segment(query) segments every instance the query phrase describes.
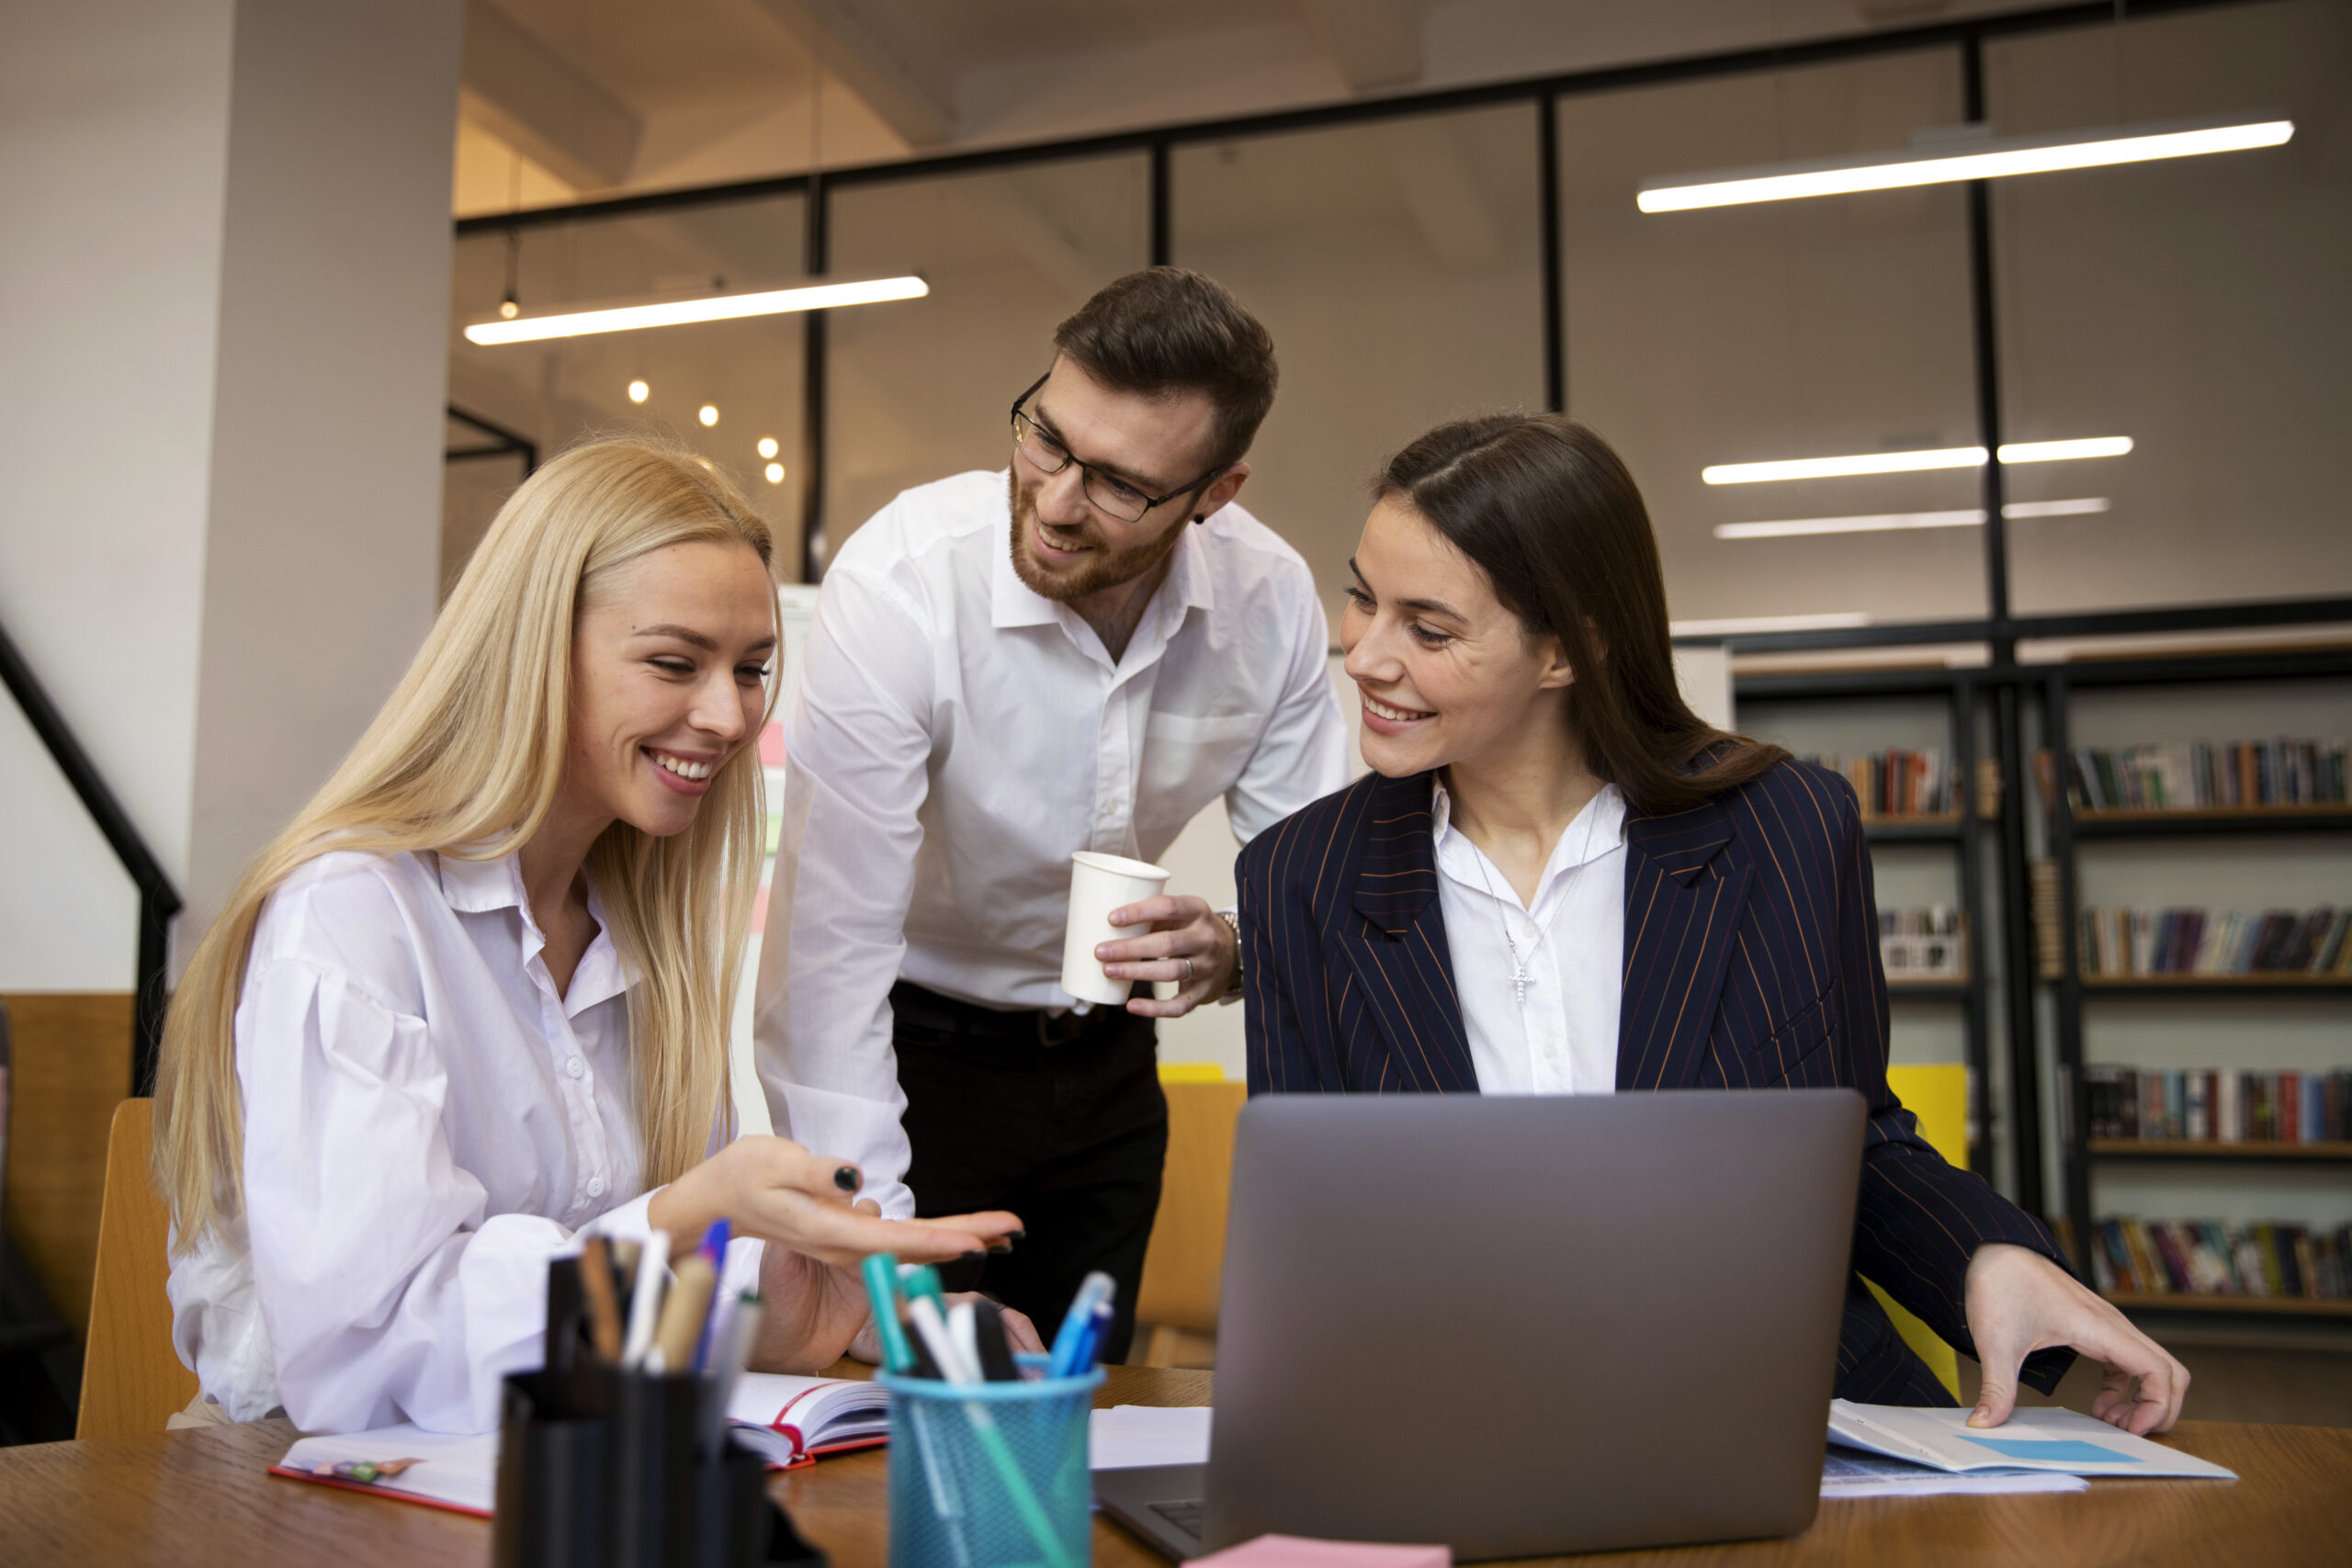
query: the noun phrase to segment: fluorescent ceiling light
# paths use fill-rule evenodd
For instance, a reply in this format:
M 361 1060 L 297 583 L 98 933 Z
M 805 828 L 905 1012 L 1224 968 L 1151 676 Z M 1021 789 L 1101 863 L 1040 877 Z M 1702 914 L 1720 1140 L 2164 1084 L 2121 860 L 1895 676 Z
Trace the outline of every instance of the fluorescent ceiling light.
M 479 323 L 464 328 L 465 336 L 478 344 L 497 344 L 751 317 L 926 297 L 929 285 L 919 276 L 910 276 L 861 281 L 822 284 L 754 293 L 718 296 Z
M 1976 526 L 1982 525 L 1987 514 L 1981 509 L 1856 515 L 1721 524 L 1711 531 L 1719 539 L 1734 539 Z M 2110 508 L 2107 497 L 2004 504 L 2003 517 L 2013 519 L 2104 513 Z
M 1750 634 L 1857 627 L 1871 624 L 1871 616 L 1860 611 L 1825 614 L 1738 617 L 1723 619 L 1671 621 L 1669 634 L 1678 637 L 1745 635 Z
M 1997 450 L 1998 460 L 2005 465 L 2059 460 L 2068 460 L 2128 455 L 2134 447 L 2131 437 L 2119 436 L 2048 442 L 2003 444 Z
M 1715 485 L 1981 467 L 1987 457 L 1983 446 L 1962 447 L 1707 466 L 1702 472 L 1703 482 Z
M 2280 145 L 2290 140 L 2294 125 L 2283 117 L 2252 119 L 2238 116 L 2219 119 L 2184 120 L 2032 136 L 1965 138 L 1895 152 L 1666 177 L 1643 184 L 1636 199 L 1644 212 L 1679 210 L 2152 161 Z
M 1712 485 L 1760 482 L 1982 467 L 1988 456 L 1982 446 L 1708 466 L 1702 469 L 1702 481 Z M 2007 444 L 1998 448 L 1999 460 L 2006 465 L 2117 456 L 2132 451 L 2132 439 L 2121 436 L 2050 442 Z
M 2004 503 L 2003 512 L 2005 518 L 2013 519 L 2100 513 L 2108 512 L 2111 506 L 2108 498 L 2098 497 L 2041 502 Z

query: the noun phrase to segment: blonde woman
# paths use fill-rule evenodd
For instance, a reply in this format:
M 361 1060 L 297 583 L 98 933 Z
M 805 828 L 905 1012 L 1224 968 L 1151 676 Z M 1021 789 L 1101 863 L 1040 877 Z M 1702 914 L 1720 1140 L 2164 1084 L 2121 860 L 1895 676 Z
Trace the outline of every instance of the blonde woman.
M 768 1303 L 754 1364 L 800 1371 L 833 1360 L 865 1324 L 864 1299 L 843 1267 L 876 1249 L 938 1260 L 1008 1245 L 1019 1222 L 1004 1213 L 894 1224 L 853 1201 L 858 1170 L 775 1136 L 729 1139 L 726 1038 L 763 844 L 761 772 L 748 748 L 772 707 L 778 648 L 769 531 L 730 485 L 698 458 L 639 441 L 605 441 L 569 451 L 521 486 L 493 523 L 406 677 L 336 774 L 247 873 L 197 951 L 168 1012 L 159 1087 L 154 1169 L 172 1207 L 175 1338 L 211 1418 L 250 1419 L 281 1409 L 303 1430 L 351 1430 L 405 1421 L 452 1432 L 494 1426 L 502 1375 L 540 1361 L 546 1265 L 585 1234 L 695 1235 L 720 1216 L 735 1226 L 726 1278 Z

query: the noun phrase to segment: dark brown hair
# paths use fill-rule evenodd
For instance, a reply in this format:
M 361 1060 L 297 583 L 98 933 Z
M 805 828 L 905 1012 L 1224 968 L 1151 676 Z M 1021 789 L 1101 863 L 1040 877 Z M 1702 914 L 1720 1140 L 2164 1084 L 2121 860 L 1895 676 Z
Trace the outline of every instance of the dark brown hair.
M 1396 499 L 1418 513 L 1486 573 L 1498 599 L 1532 635 L 1557 637 L 1577 676 L 1566 694 L 1569 725 L 1592 772 L 1644 812 L 1671 812 L 1754 780 L 1790 754 L 1779 747 L 1714 729 L 1696 716 L 1681 696 L 1674 675 L 1662 570 L 1654 535 L 1638 488 L 1619 456 L 1595 432 L 1561 415 L 1510 413 L 1450 423 L 1428 433 L 1394 457 L 1374 486 L 1374 499 Z
M 1246 454 L 1273 400 L 1278 374 L 1272 338 L 1263 326 L 1224 287 L 1199 274 L 1172 266 L 1156 266 L 1120 277 L 1099 291 L 1055 330 L 1054 345 L 1095 379 L 1114 390 L 1157 398 L 1190 390 L 1207 394 L 1216 409 L 1215 442 L 1208 462 L 1218 468 L 1238 461 Z

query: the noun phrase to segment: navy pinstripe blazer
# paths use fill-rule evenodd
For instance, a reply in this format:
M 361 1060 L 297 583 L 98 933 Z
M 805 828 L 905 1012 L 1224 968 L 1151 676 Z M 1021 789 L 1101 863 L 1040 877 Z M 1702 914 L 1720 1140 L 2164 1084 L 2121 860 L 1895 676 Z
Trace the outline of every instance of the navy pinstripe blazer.
M 1851 1263 L 1964 1354 L 1975 1354 L 1964 1317 L 1964 1273 L 1975 1246 L 1990 1240 L 2020 1244 L 2067 1266 L 2047 1230 L 1973 1174 L 1950 1166 L 1924 1140 L 1886 1084 L 1888 1006 L 1879 952 L 1872 874 L 1854 793 L 1842 777 L 1787 761 L 1751 784 L 1672 815 L 1627 814 L 1623 971 L 1617 1090 L 1849 1086 L 1864 1095 L 1869 1113 Z M 1457 998 L 1434 859 L 1430 774 L 1388 779 L 1374 773 L 1260 834 L 1238 862 L 1250 1092 L 1476 1091 L 1477 1085 Z M 1875 1403 L 1950 1404 L 1949 1398 L 1859 1282 L 1849 1285 L 1839 1348 L 1838 1396 Z M 2028 1360 L 2025 1380 L 2046 1392 L 2073 1357 L 2054 1350 Z

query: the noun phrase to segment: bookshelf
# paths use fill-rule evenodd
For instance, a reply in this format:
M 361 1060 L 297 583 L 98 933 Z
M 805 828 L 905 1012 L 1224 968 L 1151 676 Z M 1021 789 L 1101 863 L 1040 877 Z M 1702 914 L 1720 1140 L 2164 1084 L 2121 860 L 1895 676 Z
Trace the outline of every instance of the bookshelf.
M 2043 739 L 2058 761 L 2049 790 L 2038 794 L 2047 852 L 2057 869 L 2058 975 L 2041 979 L 2053 1023 L 2058 1118 L 2056 1188 L 2073 1236 L 2090 1237 L 2100 1213 L 2094 1193 L 2101 1168 L 2132 1168 L 2187 1183 L 2173 1219 L 2243 1201 L 2241 1187 L 2210 1185 L 2234 1172 L 2246 1180 L 2264 1171 L 2284 1182 L 2325 1181 L 2320 1201 L 2341 1183 L 2352 1143 L 2215 1143 L 2089 1137 L 2089 1098 L 2084 1081 L 2086 1014 L 2103 1007 L 2179 999 L 2207 1011 L 2214 1020 L 2213 1066 L 2251 1067 L 2242 1036 L 2273 1008 L 2335 1010 L 2352 999 L 2352 979 L 2290 973 L 2084 975 L 2080 972 L 2081 843 L 2106 843 L 2109 857 L 2210 853 L 2210 841 L 2240 835 L 2263 837 L 2287 854 L 2301 835 L 2317 861 L 2337 853 L 2352 818 L 2346 804 L 2076 810 L 2066 783 L 2075 704 L 2087 694 L 2162 694 L 2230 682 L 2259 682 L 2279 693 L 2307 692 L 2318 698 L 2307 733 L 2341 734 L 2345 727 L 2324 682 L 2352 679 L 2352 650 L 2337 649 L 2134 659 L 2052 666 L 2041 679 Z M 2266 1320 L 2352 1322 L 2352 1300 L 2110 1292 L 2108 1298 L 2129 1312 Z M 2352 1039 L 2352 1006 L 2341 1007 L 2346 1039 Z
M 2104 1292 L 2105 1299 L 2129 1312 L 2222 1314 L 2256 1316 L 2352 1320 L 2352 1300 L 2343 1300 L 2189 1293 L 2143 1294 Z
M 1962 976 L 1888 980 L 1889 1003 L 1896 1009 L 1952 1008 L 1960 1013 L 1968 1080 L 1967 1132 L 1971 1168 L 1990 1173 L 2000 1139 L 1999 1117 L 1988 1100 L 1994 996 L 1982 943 L 2003 925 L 1987 920 L 1986 880 L 1982 871 L 1989 840 L 2002 830 L 1997 810 L 2004 792 L 1982 780 L 1978 728 L 1988 697 L 1977 670 L 1917 668 L 1747 675 L 1735 680 L 1735 697 L 1741 709 L 1788 705 L 1816 716 L 1889 703 L 1919 709 L 1918 719 L 1936 725 L 1951 765 L 1959 808 L 1894 816 L 1864 812 L 1862 829 L 1874 852 L 1882 847 L 1942 849 L 1952 858 L 1968 954 Z M 1838 750 L 1790 744 L 1796 752 Z M 1744 716 L 1740 727 L 1757 733 Z M 1881 897 L 1882 908 L 1901 901 Z
M 2097 1138 L 2086 1140 L 2086 1148 L 2091 1156 L 2108 1159 L 2274 1162 L 2294 1164 L 2352 1161 L 2352 1142 L 2290 1143 L 2268 1141 L 2216 1142 L 2161 1139 Z

